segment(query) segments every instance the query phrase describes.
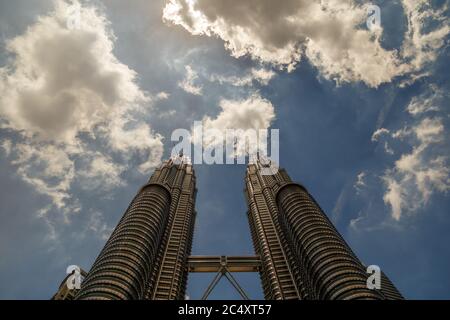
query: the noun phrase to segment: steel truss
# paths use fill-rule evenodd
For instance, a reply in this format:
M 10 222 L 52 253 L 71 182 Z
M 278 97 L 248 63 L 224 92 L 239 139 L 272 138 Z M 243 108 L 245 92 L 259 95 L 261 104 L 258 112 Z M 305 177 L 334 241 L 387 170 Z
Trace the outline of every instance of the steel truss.
M 249 297 L 232 274 L 232 273 L 249 272 L 259 272 L 261 265 L 261 261 L 259 257 L 255 256 L 192 256 L 188 258 L 188 271 L 191 273 L 209 273 L 216 272 L 215 276 L 205 291 L 202 297 L 202 300 L 207 300 L 211 293 L 223 277 L 227 279 L 244 300 L 249 300 Z

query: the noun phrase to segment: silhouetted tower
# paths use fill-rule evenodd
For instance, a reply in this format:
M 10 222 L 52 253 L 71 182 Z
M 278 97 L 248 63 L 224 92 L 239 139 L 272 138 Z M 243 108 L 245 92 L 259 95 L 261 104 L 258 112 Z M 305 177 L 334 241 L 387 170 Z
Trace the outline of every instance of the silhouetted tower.
M 184 299 L 187 279 L 187 263 L 192 244 L 194 223 L 196 214 L 195 209 L 196 188 L 195 183 L 195 173 L 189 160 L 181 154 L 163 163 L 154 173 L 147 184 L 142 187 L 131 203 L 98 257 L 84 281 L 75 299 Z
M 245 190 L 248 206 L 248 217 L 255 250 L 261 259 L 262 265 L 260 272 L 265 299 L 316 299 L 323 300 L 346 299 L 402 299 L 401 295 L 387 277 L 383 273 L 381 290 L 369 290 L 366 283 L 368 276 L 366 269 L 352 251 L 313 198 L 303 186 L 292 182 L 285 170 L 281 168 L 276 174 L 264 175 L 263 170 L 271 169 L 271 162 L 258 158 L 248 166 L 245 181 Z

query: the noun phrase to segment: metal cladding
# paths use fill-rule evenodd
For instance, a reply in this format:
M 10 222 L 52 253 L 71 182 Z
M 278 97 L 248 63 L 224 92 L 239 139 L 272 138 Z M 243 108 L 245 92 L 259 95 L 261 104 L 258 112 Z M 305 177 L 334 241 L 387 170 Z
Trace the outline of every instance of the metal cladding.
M 248 215 L 255 251 L 261 256 L 262 266 L 260 273 L 266 299 L 303 299 L 307 300 L 364 299 L 402 299 L 401 294 L 383 273 L 381 290 L 371 290 L 367 288 L 368 275 L 365 268 L 355 255 L 318 205 L 305 188 L 292 182 L 285 170 L 281 169 L 275 175 L 264 175 L 260 172 L 265 166 L 259 160 L 248 166 L 246 178 L 246 194 L 249 210 Z
M 145 296 L 146 299 L 157 300 L 184 300 L 188 273 L 187 265 L 189 256 L 191 251 L 196 214 L 195 209 L 195 200 L 197 191 L 195 185 L 195 174 L 192 166 L 187 158 L 182 158 L 182 164 L 177 166 L 164 166 L 160 169 L 156 170 L 149 182 L 154 183 L 160 181 L 165 181 L 170 187 L 172 199 L 169 212 L 168 226 L 165 230 L 157 257 L 157 266 L 154 270 Z M 180 160 L 180 158 L 172 158 L 169 163 Z
M 386 299 L 391 300 L 403 300 L 404 298 L 398 290 L 393 284 L 390 280 L 385 274 L 386 273 L 382 272 L 381 283 L 382 287 L 382 291 L 386 298 Z
M 204 295 L 205 300 L 221 278 L 225 276 L 246 300 L 248 297 L 229 272 L 259 272 L 266 300 L 273 300 L 404 299 L 385 274 L 381 273 L 381 290 L 368 289 L 367 281 L 369 276 L 365 268 L 307 190 L 302 186 L 293 182 L 284 169 L 275 168 L 271 162 L 258 157 L 248 166 L 245 179 L 245 193 L 248 205 L 248 218 L 256 256 L 245 257 L 235 256 L 190 256 L 194 231 L 195 217 L 196 182 L 194 170 L 189 160 L 181 154 L 163 163 L 154 173 L 147 184 L 141 189 L 131 203 L 81 285 L 81 290 L 70 291 L 63 284 L 54 299 L 113 300 L 119 299 L 134 300 L 181 300 L 185 298 L 188 272 L 217 272 L 216 276 Z
M 195 176 L 192 166 L 186 158 L 181 156 L 167 161 L 154 173 L 149 182 L 138 193 L 128 208 L 89 272 L 76 299 L 88 300 L 135 299 L 184 299 L 187 277 L 187 262 L 191 249 L 195 216 L 195 199 L 196 195 Z
M 252 237 L 256 253 L 260 256 L 262 263 L 262 267 L 260 272 L 265 298 L 269 300 L 292 299 L 299 299 L 308 295 L 307 289 L 310 287 L 301 280 L 301 270 L 296 262 L 288 244 L 284 233 L 282 232 L 278 217 L 278 212 L 273 192 L 270 186 L 276 187 L 278 185 L 276 180 L 271 180 L 282 177 L 277 175 L 270 176 L 266 179 L 260 174 L 257 165 L 249 165 L 246 178 L 246 193 L 249 210 L 248 215 Z

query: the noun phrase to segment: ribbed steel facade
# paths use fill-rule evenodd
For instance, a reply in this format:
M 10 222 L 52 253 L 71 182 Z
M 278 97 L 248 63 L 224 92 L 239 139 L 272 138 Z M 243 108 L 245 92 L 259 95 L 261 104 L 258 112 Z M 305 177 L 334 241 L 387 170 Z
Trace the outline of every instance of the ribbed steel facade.
M 194 171 L 192 166 L 189 162 L 185 162 L 181 165 L 175 166 L 171 166 L 169 161 L 169 165 L 164 166 L 160 169 L 156 170 L 149 183 L 160 183 L 164 181 L 171 191 L 172 200 L 170 206 L 168 220 L 168 224 L 165 230 L 157 257 L 157 266 L 152 274 L 146 294 L 145 298 L 153 300 L 184 300 L 188 273 L 187 263 L 191 251 L 196 214 L 195 209 L 195 200 L 197 191 Z
M 248 216 L 252 238 L 257 256 L 252 259 L 230 259 L 230 270 L 259 270 L 265 297 L 269 300 L 397 299 L 402 299 L 401 294 L 383 272 L 381 279 L 382 290 L 368 290 L 366 269 L 349 247 L 313 198 L 303 186 L 292 182 L 285 170 L 281 169 L 274 174 L 264 175 L 267 166 L 259 160 L 248 166 L 245 179 L 245 193 L 248 205 Z M 172 158 L 162 164 L 154 173 L 147 184 L 142 187 L 131 203 L 87 275 L 75 298 L 86 300 L 110 300 L 114 299 L 135 300 L 184 300 L 189 270 L 200 272 L 221 266 L 223 257 L 208 260 L 204 257 L 189 258 L 192 244 L 196 214 L 195 210 L 196 186 L 195 173 L 188 159 L 181 156 Z
M 274 175 L 262 175 L 264 167 L 259 160 L 248 166 L 245 183 L 245 190 L 248 206 L 248 217 L 256 254 L 260 254 L 262 263 L 261 278 L 266 299 L 303 299 L 308 300 L 363 299 L 402 299 L 401 294 L 383 273 L 381 290 L 368 290 L 367 285 L 368 275 L 365 268 L 352 251 L 313 198 L 303 186 L 293 183 L 285 170 L 281 169 Z
M 195 217 L 195 199 L 196 195 L 195 176 L 192 166 L 188 160 L 183 157 L 170 159 L 162 164 L 160 168 L 155 171 L 150 180 L 138 193 L 128 208 L 89 272 L 76 299 L 90 300 L 129 299 L 184 299 L 187 279 L 187 260 L 191 250 Z

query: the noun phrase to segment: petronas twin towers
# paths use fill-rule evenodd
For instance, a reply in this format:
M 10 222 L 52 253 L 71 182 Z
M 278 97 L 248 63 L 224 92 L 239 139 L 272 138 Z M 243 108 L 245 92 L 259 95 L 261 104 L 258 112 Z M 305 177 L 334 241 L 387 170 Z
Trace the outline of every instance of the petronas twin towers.
M 168 160 L 158 169 L 154 173 L 148 183 L 142 187 L 131 203 L 89 272 L 76 299 L 184 299 L 187 280 L 187 269 L 186 264 L 191 248 L 196 214 L 195 209 L 196 188 L 195 176 L 192 165 L 185 158 Z
M 234 270 L 244 270 L 247 263 L 260 274 L 265 298 L 272 300 L 296 299 L 305 300 L 361 299 L 402 299 L 401 295 L 385 275 L 381 275 L 381 288 L 377 290 L 368 290 L 366 269 L 358 259 L 312 197 L 303 186 L 292 182 L 285 170 L 281 169 L 274 175 L 263 175 L 262 170 L 268 166 L 259 160 L 248 166 L 245 179 L 245 193 L 248 205 L 248 218 L 256 255 L 250 264 L 249 259 L 229 258 L 230 263 L 236 263 Z M 90 270 L 75 298 L 84 300 L 113 299 L 183 300 L 185 296 L 188 274 L 197 268 L 208 271 L 216 270 L 213 262 L 217 260 L 219 271 L 225 268 L 226 256 L 216 259 L 207 257 L 197 258 L 190 257 L 196 214 L 195 208 L 196 182 L 193 167 L 187 158 L 181 156 L 169 159 L 156 170 L 147 184 L 142 187 L 131 203 Z

